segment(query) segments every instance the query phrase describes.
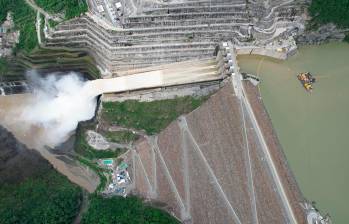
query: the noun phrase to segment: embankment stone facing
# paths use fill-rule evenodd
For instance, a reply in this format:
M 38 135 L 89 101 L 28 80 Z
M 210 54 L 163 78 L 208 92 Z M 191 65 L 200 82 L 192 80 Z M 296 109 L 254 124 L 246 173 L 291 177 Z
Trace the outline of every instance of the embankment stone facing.
M 276 133 L 272 125 L 270 118 L 259 93 L 257 88 L 250 83 L 245 81 L 245 88 L 247 92 L 247 96 L 250 102 L 258 123 L 263 131 L 263 135 L 265 139 L 274 161 L 278 172 L 281 177 L 283 177 L 281 180 L 286 191 L 287 197 L 288 197 L 297 219 L 301 223 L 306 223 L 305 219 L 306 221 L 304 210 L 300 204 L 305 204 L 306 200 L 302 194 L 294 176 L 289 166 Z
M 156 182 L 152 184 L 154 192 L 144 192 L 143 183 L 135 183 L 134 193 L 138 194 L 155 201 L 160 201 L 168 204 L 167 209 L 183 221 L 190 223 L 225 223 L 259 223 L 272 224 L 289 223 L 290 221 L 275 184 L 263 151 L 251 123 L 243 106 L 235 95 L 232 85 L 228 83 L 200 107 L 189 114 L 179 118 L 152 140 L 144 139 L 138 145 L 134 153 L 138 155 L 145 167 L 156 167 Z M 274 159 L 280 170 L 283 184 L 287 187 L 287 195 L 297 216 L 298 223 L 305 223 L 304 213 L 301 205 L 303 198 L 289 169 L 269 120 L 264 117 L 257 116 L 259 123 L 262 118 L 267 127 L 262 126 L 262 130 L 266 130 L 265 134 Z M 155 174 L 148 168 L 144 171 L 137 168 L 133 171 L 144 174 L 151 180 Z M 257 98 L 256 92 L 248 88 L 249 98 Z M 150 158 L 147 152 L 154 150 L 155 160 Z M 254 110 L 257 106 L 252 102 Z

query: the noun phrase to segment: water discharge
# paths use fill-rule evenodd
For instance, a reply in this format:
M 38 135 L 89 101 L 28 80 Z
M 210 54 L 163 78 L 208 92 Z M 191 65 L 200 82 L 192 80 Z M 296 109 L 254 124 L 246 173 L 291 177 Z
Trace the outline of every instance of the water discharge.
M 53 147 L 65 142 L 74 131 L 80 121 L 88 120 L 94 116 L 96 105 L 96 96 L 105 93 L 121 92 L 131 90 L 166 86 L 221 79 L 216 70 L 215 61 L 198 60 L 179 63 L 174 65 L 162 66 L 153 71 L 152 70 L 141 73 L 109 79 L 101 79 L 90 81 L 83 80 L 82 77 L 75 73 L 65 74 L 52 74 L 42 77 L 34 72 L 29 73 L 27 77 L 32 91 L 31 93 L 19 95 L 0 96 L 0 124 L 13 133 L 17 139 L 31 148 L 38 150 L 55 167 L 73 181 L 91 192 L 95 189 L 98 184 L 98 177 L 92 172 L 73 161 L 67 163 L 62 160 L 59 155 L 52 154 L 50 150 L 45 146 Z
M 49 131 L 46 144 L 50 146 L 55 146 L 64 141 L 69 134 L 76 129 L 78 122 L 91 119 L 94 115 L 96 104 L 96 95 L 92 95 L 88 89 L 84 80 L 78 75 L 74 73 L 62 76 L 58 76 L 54 74 L 48 76 L 44 78 L 35 78 L 33 82 L 38 82 L 37 88 L 34 88 L 33 95 L 34 98 L 31 104 L 26 105 L 20 117 L 21 120 L 37 126 L 43 126 L 45 130 Z M 30 78 L 33 79 L 33 74 Z
M 4 119 L 10 123 L 12 119 L 12 125 L 20 125 L 22 133 L 28 133 L 34 130 L 38 135 L 36 139 L 41 146 L 48 145 L 46 146 L 54 147 L 65 141 L 76 128 L 79 122 L 90 119 L 94 116 L 96 104 L 96 95 L 91 94 L 85 82 L 81 76 L 75 73 L 70 73 L 65 75 L 51 74 L 42 78 L 33 71 L 26 76 L 33 91 L 24 98 L 19 108 L 15 108 L 11 111 L 7 111 L 6 115 Z
M 46 146 L 54 147 L 65 141 L 75 129 L 80 121 L 91 119 L 94 115 L 96 104 L 96 96 L 105 93 L 111 93 L 148 88 L 152 88 L 220 79 L 219 73 L 216 70 L 215 62 L 208 60 L 199 60 L 195 61 L 190 61 L 162 67 L 156 70 L 109 79 L 99 79 L 91 81 L 85 81 L 78 74 L 72 73 L 63 75 L 61 74 L 52 74 L 42 77 L 34 72 L 28 73 L 27 78 L 29 85 L 32 89 L 32 93 L 22 97 L 21 103 L 12 108 L 5 107 L 0 103 L 0 107 L 3 111 L 1 119 L 1 123 L 11 131 L 19 136 L 17 137 L 30 147 L 39 148 Z M 14 97 L 4 96 L 0 101 L 4 103 Z M 36 136 L 31 135 L 33 131 L 37 132 Z M 28 137 L 29 133 L 33 138 Z
M 96 95 L 93 95 L 88 89 L 87 83 L 80 75 L 75 73 L 63 74 L 53 74 L 43 77 L 38 76 L 35 72 L 28 73 L 28 78 L 32 91 L 31 93 L 0 96 L 0 124 L 13 133 L 17 139 L 32 149 L 39 151 L 43 157 L 47 159 L 56 169 L 66 176 L 73 182 L 83 187 L 90 192 L 94 191 L 98 185 L 98 176 L 90 170 L 78 163 L 65 156 L 52 154 L 50 150 L 45 146 L 54 147 L 67 140 L 77 127 L 78 122 L 92 118 L 94 115 L 96 104 Z

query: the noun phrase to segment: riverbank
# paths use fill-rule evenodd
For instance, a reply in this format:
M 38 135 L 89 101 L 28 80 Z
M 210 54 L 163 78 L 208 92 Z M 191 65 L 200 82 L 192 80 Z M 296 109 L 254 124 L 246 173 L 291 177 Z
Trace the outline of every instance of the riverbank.
M 266 141 L 269 150 L 273 160 L 276 166 L 278 174 L 282 177 L 281 180 L 295 215 L 299 221 L 306 219 L 306 212 L 298 204 L 306 204 L 306 200 L 302 194 L 300 190 L 296 180 L 292 172 L 285 156 L 278 138 L 262 99 L 257 87 L 252 85 L 253 84 L 249 82 L 245 82 L 244 85 L 245 91 L 246 89 L 247 96 L 257 120 L 258 124 L 263 131 L 263 135 Z

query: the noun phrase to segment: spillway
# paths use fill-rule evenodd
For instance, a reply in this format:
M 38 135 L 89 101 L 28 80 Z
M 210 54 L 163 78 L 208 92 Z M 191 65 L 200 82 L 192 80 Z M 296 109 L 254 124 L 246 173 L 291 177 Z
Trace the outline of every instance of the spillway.
M 143 72 L 126 76 L 107 79 L 99 79 L 90 81 L 86 84 L 86 88 L 89 94 L 93 96 L 99 95 L 105 93 L 113 93 L 129 91 L 141 89 L 153 88 L 187 84 L 192 83 L 203 82 L 221 79 L 221 75 L 217 72 L 217 66 L 213 60 L 198 61 L 192 61 L 184 63 L 176 63 L 177 67 L 172 65 L 158 70 Z

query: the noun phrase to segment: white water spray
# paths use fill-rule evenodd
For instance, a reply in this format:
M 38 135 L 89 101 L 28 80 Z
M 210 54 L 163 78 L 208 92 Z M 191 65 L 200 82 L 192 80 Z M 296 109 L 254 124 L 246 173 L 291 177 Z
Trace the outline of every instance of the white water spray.
M 29 72 L 27 77 L 33 89 L 33 99 L 25 107 L 19 118 L 22 121 L 32 127 L 37 127 L 44 130 L 45 136 L 43 144 L 53 147 L 65 141 L 76 128 L 79 122 L 93 118 L 96 106 L 96 95 L 91 95 L 91 91 L 88 91 L 88 82 L 84 81 L 81 75 L 75 73 L 63 74 L 51 74 L 45 77 L 41 77 L 35 72 Z

